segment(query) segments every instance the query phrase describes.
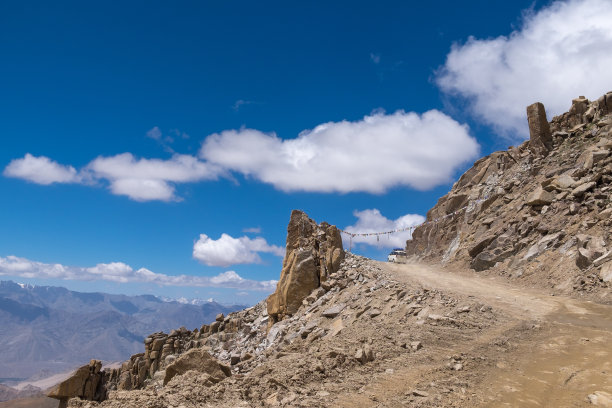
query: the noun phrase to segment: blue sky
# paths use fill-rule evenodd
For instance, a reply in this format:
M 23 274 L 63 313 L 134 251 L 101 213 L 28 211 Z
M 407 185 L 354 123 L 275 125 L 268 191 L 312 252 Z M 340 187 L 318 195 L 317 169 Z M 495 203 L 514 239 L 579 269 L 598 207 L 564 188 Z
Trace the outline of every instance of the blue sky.
M 150 293 L 172 297 L 215 298 L 224 302 L 252 303 L 268 295 L 280 273 L 287 222 L 292 208 L 302 209 L 318 222 L 326 221 L 359 233 L 415 225 L 476 158 L 526 139 L 525 106 L 537 100 L 545 103 L 549 116 L 564 112 L 579 94 L 593 99 L 612 89 L 612 36 L 610 3 L 604 0 L 558 2 L 527 1 L 403 2 L 211 2 L 5 2 L 0 5 L 0 191 L 0 276 L 5 279 L 119 293 Z M 355 252 L 383 260 L 390 248 L 406 239 L 406 235 L 356 244 Z

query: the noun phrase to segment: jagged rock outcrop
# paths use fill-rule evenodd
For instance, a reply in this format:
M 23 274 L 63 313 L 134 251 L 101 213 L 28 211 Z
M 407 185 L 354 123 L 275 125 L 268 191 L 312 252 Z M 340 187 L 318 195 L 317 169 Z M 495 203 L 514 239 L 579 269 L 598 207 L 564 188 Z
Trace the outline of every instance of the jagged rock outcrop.
M 125 391 L 142 389 L 150 384 L 162 381 L 164 385 L 176 376 L 194 370 L 210 376 L 203 384 L 207 386 L 221 381 L 231 374 L 230 367 L 243 367 L 254 361 L 271 345 L 283 336 L 283 327 L 269 328 L 275 323 L 297 312 L 300 307 L 323 296 L 326 292 L 339 283 L 340 276 L 336 276 L 345 255 L 339 229 L 324 222 L 319 225 L 301 211 L 293 210 L 288 227 L 286 255 L 277 289 L 268 299 L 251 308 L 225 316 L 221 314 L 217 315 L 215 321 L 190 331 L 183 327 L 168 334 L 161 332 L 151 334 L 144 341 L 144 352 L 132 356 L 119 367 L 104 371 L 99 384 L 106 391 Z M 97 400 L 88 393 L 74 394 L 70 396 L 78 396 L 87 400 Z
M 324 222 L 319 225 L 300 210 L 293 210 L 291 216 L 287 231 L 286 252 L 280 278 L 276 290 L 267 300 L 267 310 L 271 318 L 270 323 L 272 324 L 294 314 L 308 295 L 326 281 L 338 270 L 341 262 L 344 258 L 344 254 L 340 232 L 337 228 Z
M 427 223 L 417 228 L 405 247 L 408 255 L 427 260 L 460 263 L 479 271 L 491 271 L 568 292 L 573 291 L 597 292 L 610 286 L 601 276 L 603 261 L 599 259 L 612 249 L 611 227 L 612 223 L 612 91 L 593 102 L 583 97 L 574 99 L 569 111 L 554 118 L 548 124 L 543 104 L 537 103 L 526 108 L 531 139 L 517 147 L 494 153 L 477 161 L 454 185 L 452 189 L 427 214 Z
M 107 372 L 101 371 L 102 363 L 98 360 L 91 360 L 89 364 L 78 368 L 70 377 L 54 387 L 48 394 L 49 397 L 60 400 L 59 408 L 67 407 L 67 403 L 70 398 L 78 398 L 93 401 L 103 401 L 106 397 L 106 390 L 105 386 L 106 376 Z
M 552 136 L 543 103 L 537 102 L 527 107 L 527 118 L 529 126 L 530 136 L 530 142 L 529 146 L 534 155 L 546 156 L 553 147 L 553 143 Z

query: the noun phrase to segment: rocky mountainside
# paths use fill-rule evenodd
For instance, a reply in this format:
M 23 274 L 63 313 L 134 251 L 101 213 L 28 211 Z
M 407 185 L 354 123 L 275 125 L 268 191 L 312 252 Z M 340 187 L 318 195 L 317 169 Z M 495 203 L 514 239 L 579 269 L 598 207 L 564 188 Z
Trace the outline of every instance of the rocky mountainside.
M 460 339 L 464 346 L 503 320 L 491 306 L 463 297 L 455 297 L 416 285 L 409 288 L 381 268 L 379 263 L 348 253 L 337 270 L 325 281 L 304 298 L 294 314 L 270 326 L 271 317 L 265 301 L 251 308 L 224 316 L 194 332 L 156 333 L 145 340 L 145 353 L 136 355 L 118 370 L 112 370 L 95 381 L 107 381 L 108 394 L 103 402 L 94 402 L 95 394 L 69 400 L 69 407 L 182 407 L 277 406 L 300 407 L 339 406 L 335 398 L 340 395 L 348 401 L 355 397 L 369 399 L 367 388 L 375 372 L 378 378 L 393 377 L 417 367 L 427 367 L 433 359 L 439 360 L 441 351 Z M 440 388 L 447 393 L 460 393 L 464 381 L 453 374 L 461 372 L 465 364 L 472 364 L 473 358 L 460 353 L 442 357 L 444 367 L 449 366 Z M 422 389 L 416 388 L 396 396 L 396 402 L 424 401 L 429 395 L 426 375 L 422 382 Z M 145 368 L 156 366 L 152 376 Z M 441 396 L 428 400 L 434 406 Z
M 612 280 L 612 91 L 593 102 L 581 97 L 573 100 L 570 111 L 547 122 L 544 105 L 537 103 L 526 108 L 531 138 L 519 146 L 496 152 L 479 160 L 456 182 L 451 190 L 427 213 L 427 223 L 414 231 L 412 240 L 407 242 L 407 253 L 417 259 L 467 266 L 479 272 L 503 275 L 525 285 L 549 288 L 560 293 L 588 294 L 597 299 L 611 301 L 609 290 Z
M 94 359 L 48 395 L 61 400 L 60 406 L 129 408 L 256 407 L 396 407 L 557 406 L 612 405 L 612 386 L 607 373 L 612 363 L 612 307 L 551 293 L 556 290 L 573 296 L 585 294 L 607 302 L 610 292 L 610 182 L 612 178 L 612 93 L 593 103 L 578 97 L 569 112 L 547 122 L 543 105 L 537 103 L 527 108 L 531 141 L 479 160 L 429 212 L 426 224 L 416 229 L 406 251 L 414 258 L 432 262 L 401 265 L 377 262 L 344 252 L 337 227 L 325 223 L 317 224 L 300 211 L 293 211 L 288 227 L 286 255 L 276 292 L 256 306 L 226 315 L 222 314 L 195 330 L 180 329 L 148 335 L 142 349 L 119 368 L 105 369 Z
M 213 319 L 218 314 L 240 309 L 245 306 L 226 307 L 211 301 L 200 306 L 163 301 L 153 296 L 129 296 L 100 293 L 80 293 L 57 287 L 20 285 L 9 281 L 0 281 L 0 345 L 3 351 L 0 355 L 0 378 L 25 379 L 40 373 L 49 375 L 70 370 L 93 357 L 108 361 L 121 361 L 140 350 L 144 338 L 153 331 L 167 330 L 178 325 L 193 327 L 200 326 L 202 321 Z

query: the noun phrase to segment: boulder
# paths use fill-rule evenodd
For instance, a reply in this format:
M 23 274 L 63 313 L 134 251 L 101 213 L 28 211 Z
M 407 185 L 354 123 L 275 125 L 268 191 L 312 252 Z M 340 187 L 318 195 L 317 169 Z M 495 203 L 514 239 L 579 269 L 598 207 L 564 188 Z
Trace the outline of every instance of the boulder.
M 370 361 L 374 361 L 374 354 L 371 348 L 368 344 L 365 344 L 362 348 L 358 349 L 355 355 L 355 359 L 361 363 L 362 364 L 364 364 Z
M 593 257 L 592 252 L 589 250 L 585 248 L 578 248 L 578 250 L 576 256 L 576 265 L 581 269 L 585 269 L 591 264 Z
M 581 269 L 585 269 L 591 265 L 596 260 L 606 254 L 605 243 L 601 237 L 594 237 L 582 234 L 577 235 L 577 243 L 578 249 L 576 257 L 576 265 Z
M 604 95 L 598 99 L 598 106 L 601 111 L 603 114 L 607 114 L 612 113 L 612 92 L 608 92 L 608 93 Z
M 333 318 L 339 315 L 345 307 L 345 304 L 338 304 L 322 312 L 322 316 L 326 317 L 327 318 Z
M 295 313 L 302 304 L 303 300 L 339 269 L 341 262 L 344 258 L 344 254 L 340 232 L 337 228 L 324 222 L 318 225 L 303 212 L 295 209 L 291 215 L 287 231 L 286 253 L 280 278 L 276 290 L 267 300 L 267 311 L 271 318 L 269 322 L 273 324 Z
M 553 146 L 553 140 L 549 124 L 546 117 L 546 113 L 544 105 L 539 102 L 537 102 L 527 107 L 527 116 L 530 134 L 530 138 L 529 147 L 532 153 L 537 156 L 546 156 Z
M 209 375 L 209 380 L 213 383 L 218 383 L 232 374 L 230 368 L 220 363 L 209 354 L 206 350 L 198 348 L 190 350 L 184 354 L 171 364 L 166 367 L 164 379 L 164 385 L 168 383 L 171 379 L 177 375 L 181 375 L 190 370 L 194 370 Z
M 536 190 L 531 193 L 527 199 L 526 204 L 530 206 L 540 206 L 550 204 L 554 200 L 555 196 L 553 193 L 547 191 L 540 187 L 539 186 Z
M 76 397 L 87 400 L 94 401 L 103 401 L 106 397 L 106 390 L 105 386 L 106 378 L 106 373 L 101 371 L 102 362 L 98 360 L 91 360 L 89 364 L 83 366 L 74 371 L 71 376 L 54 387 L 46 396 L 60 400 L 60 407 L 66 406 L 68 399 Z
M 553 188 L 557 189 L 558 190 L 565 190 L 571 188 L 575 185 L 576 181 L 574 178 L 567 174 L 562 174 L 554 179 L 551 184 Z
M 589 100 L 583 96 L 579 96 L 578 98 L 572 100 L 572 105 L 569 110 L 568 115 L 571 126 L 579 124 L 585 123 L 586 120 L 585 115 L 589 107 Z

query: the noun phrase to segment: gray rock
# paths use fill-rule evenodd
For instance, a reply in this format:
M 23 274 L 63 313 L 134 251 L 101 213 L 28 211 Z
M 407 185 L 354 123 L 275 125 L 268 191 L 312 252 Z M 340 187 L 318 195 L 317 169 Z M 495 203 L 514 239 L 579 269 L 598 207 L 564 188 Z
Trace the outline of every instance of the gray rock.
M 343 304 L 338 304 L 322 312 L 322 316 L 326 317 L 327 318 L 333 318 L 339 315 L 345 307 L 347 305 Z

